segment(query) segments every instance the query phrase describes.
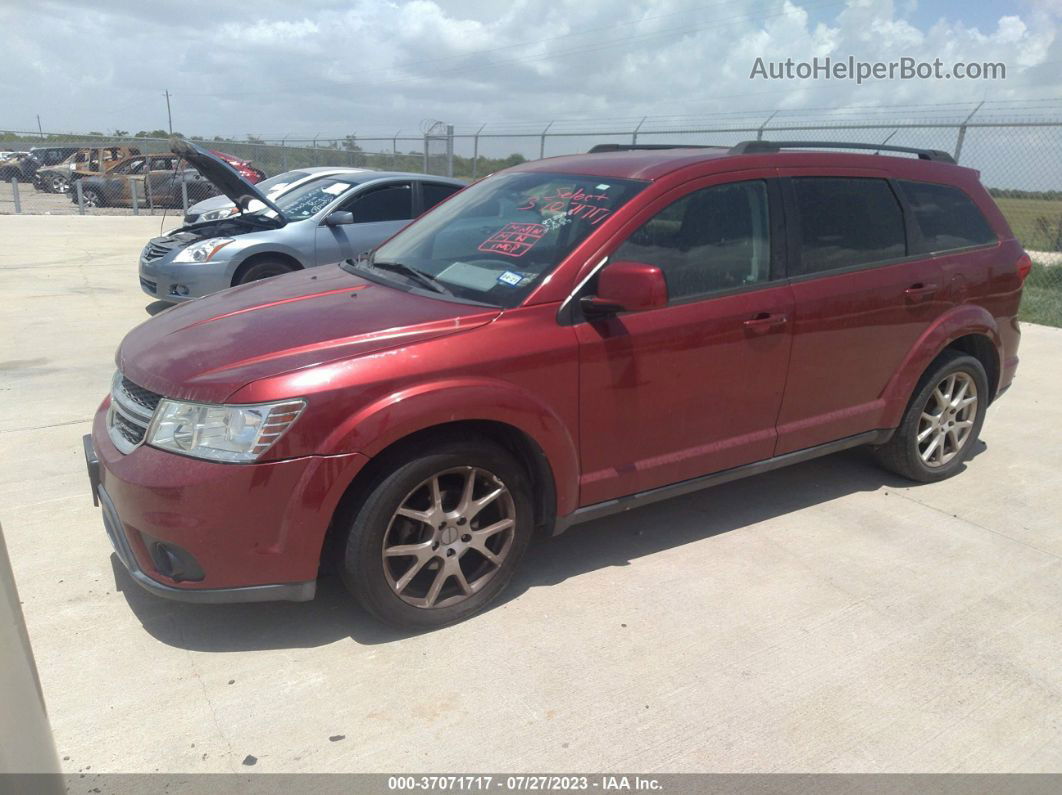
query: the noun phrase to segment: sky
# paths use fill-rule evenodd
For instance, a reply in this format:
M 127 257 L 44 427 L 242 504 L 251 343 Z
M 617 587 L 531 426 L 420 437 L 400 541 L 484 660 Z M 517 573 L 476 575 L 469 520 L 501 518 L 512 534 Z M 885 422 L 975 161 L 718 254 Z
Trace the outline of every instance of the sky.
M 45 131 L 134 131 L 167 127 L 165 90 L 170 90 L 174 128 L 186 134 L 294 138 L 416 134 L 429 119 L 450 122 L 460 130 L 537 130 L 552 120 L 629 126 L 641 117 L 691 117 L 726 113 L 885 105 L 933 105 L 988 100 L 1015 102 L 1062 97 L 1062 0 L 553 0 L 391 0 L 317 0 L 222 3 L 199 0 L 97 0 L 91 2 L 0 0 L 0 45 L 6 53 L 0 83 L 0 130 L 36 130 L 38 113 Z M 814 81 L 749 79 L 755 61 L 851 56 L 869 61 L 901 58 L 1004 62 L 1006 80 Z

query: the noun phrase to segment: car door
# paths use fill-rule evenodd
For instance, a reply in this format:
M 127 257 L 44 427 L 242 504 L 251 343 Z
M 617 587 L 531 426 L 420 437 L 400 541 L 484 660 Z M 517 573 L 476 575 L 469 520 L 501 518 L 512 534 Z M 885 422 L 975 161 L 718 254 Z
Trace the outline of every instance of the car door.
M 668 306 L 650 311 L 623 313 L 599 321 L 575 323 L 580 352 L 580 408 L 581 504 L 587 505 L 771 457 L 775 444 L 775 423 L 784 388 L 791 342 L 788 320 L 792 310 L 792 294 L 784 279 L 784 235 L 780 191 L 771 171 L 754 171 L 697 180 L 653 202 L 635 223 L 639 225 L 614 249 L 604 267 L 619 261 L 641 262 L 660 267 L 668 284 Z M 583 292 L 594 292 L 592 278 Z
M 791 281 L 795 302 L 790 373 L 778 421 L 778 455 L 881 428 L 884 389 L 919 336 L 948 307 L 940 266 L 929 257 L 909 254 L 909 223 L 901 199 L 885 172 L 870 170 L 783 169 L 783 191 L 787 201 L 791 249 Z
M 347 211 L 353 213 L 353 224 L 328 225 L 322 221 L 315 233 L 315 258 L 318 265 L 333 263 L 358 256 L 371 250 L 405 226 L 414 216 L 412 183 L 408 179 L 367 185 L 339 204 L 332 212 Z

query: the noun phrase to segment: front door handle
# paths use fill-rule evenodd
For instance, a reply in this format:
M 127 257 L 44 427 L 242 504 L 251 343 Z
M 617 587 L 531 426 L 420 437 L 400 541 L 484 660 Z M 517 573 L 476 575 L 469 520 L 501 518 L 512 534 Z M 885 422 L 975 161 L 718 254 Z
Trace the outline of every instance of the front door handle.
M 760 312 L 751 318 L 744 321 L 743 325 L 745 329 L 751 333 L 763 334 L 782 326 L 787 322 L 787 318 L 786 314 L 776 313 Z
M 930 283 L 924 283 L 920 282 L 912 285 L 904 291 L 905 298 L 912 302 L 919 302 L 924 300 L 936 293 L 939 289 L 939 285 Z

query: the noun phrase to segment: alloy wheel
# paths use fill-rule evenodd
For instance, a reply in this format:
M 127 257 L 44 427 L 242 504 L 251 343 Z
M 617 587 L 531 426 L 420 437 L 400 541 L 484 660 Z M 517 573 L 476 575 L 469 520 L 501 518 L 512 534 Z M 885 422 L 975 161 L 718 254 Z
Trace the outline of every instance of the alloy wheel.
M 440 608 L 457 604 L 476 594 L 498 573 L 512 548 L 516 525 L 516 510 L 512 494 L 501 480 L 486 470 L 475 467 L 459 467 L 439 472 L 425 480 L 408 493 L 394 513 L 383 538 L 382 561 L 385 577 L 393 592 L 406 603 L 421 608 Z
M 920 416 L 916 441 L 920 458 L 927 467 L 935 468 L 945 466 L 962 451 L 973 430 L 978 408 L 977 387 L 972 375 L 959 370 L 944 377 L 930 394 Z
M 70 189 L 69 181 L 64 176 L 54 176 L 51 181 L 51 186 L 52 192 L 60 194 L 67 193 Z

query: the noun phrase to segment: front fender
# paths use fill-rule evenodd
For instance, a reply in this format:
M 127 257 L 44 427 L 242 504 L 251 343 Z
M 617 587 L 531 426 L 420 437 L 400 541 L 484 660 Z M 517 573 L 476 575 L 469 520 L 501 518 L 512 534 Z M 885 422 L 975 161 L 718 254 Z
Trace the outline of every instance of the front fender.
M 885 409 L 883 415 L 883 427 L 894 427 L 898 426 L 919 379 L 936 357 L 957 338 L 973 334 L 983 335 L 991 340 L 999 361 L 1003 358 L 1002 343 L 996 319 L 983 307 L 973 304 L 962 304 L 944 313 L 923 333 L 910 349 L 902 363 L 884 390 Z
M 578 498 L 578 460 L 576 444 L 566 425 L 555 411 L 527 392 L 512 383 L 491 378 L 469 377 L 408 387 L 363 407 L 334 429 L 325 442 L 324 449 L 330 451 L 359 452 L 371 458 L 392 444 L 416 432 L 448 423 L 463 421 L 493 421 L 514 427 L 535 441 L 545 454 L 553 474 L 557 501 L 557 515 L 565 515 L 576 509 Z

